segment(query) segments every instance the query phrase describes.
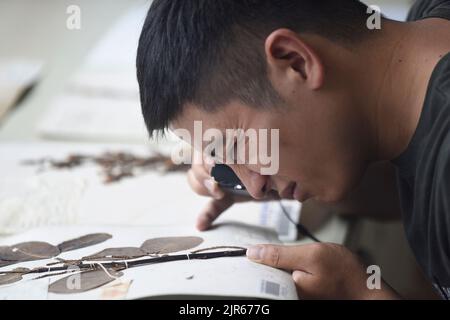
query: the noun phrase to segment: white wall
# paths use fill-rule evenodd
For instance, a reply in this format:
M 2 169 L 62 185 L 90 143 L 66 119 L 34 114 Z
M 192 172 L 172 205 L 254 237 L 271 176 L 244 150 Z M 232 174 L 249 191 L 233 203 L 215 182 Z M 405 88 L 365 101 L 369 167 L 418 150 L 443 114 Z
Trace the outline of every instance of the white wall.
M 411 7 L 415 0 L 360 0 L 368 5 L 375 5 L 381 8 L 381 10 L 388 18 L 402 21 L 405 20 L 410 7 Z

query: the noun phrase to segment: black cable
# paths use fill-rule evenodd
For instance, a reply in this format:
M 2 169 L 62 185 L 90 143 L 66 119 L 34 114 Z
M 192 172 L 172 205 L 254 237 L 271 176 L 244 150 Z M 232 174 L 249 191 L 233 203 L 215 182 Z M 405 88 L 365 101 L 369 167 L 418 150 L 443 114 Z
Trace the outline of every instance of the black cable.
M 314 242 L 321 243 L 321 241 L 314 236 L 305 226 L 300 223 L 295 222 L 290 216 L 286 209 L 282 203 L 283 202 L 279 201 L 280 206 L 284 214 L 289 221 L 296 226 L 298 232 L 302 235 L 314 241 Z

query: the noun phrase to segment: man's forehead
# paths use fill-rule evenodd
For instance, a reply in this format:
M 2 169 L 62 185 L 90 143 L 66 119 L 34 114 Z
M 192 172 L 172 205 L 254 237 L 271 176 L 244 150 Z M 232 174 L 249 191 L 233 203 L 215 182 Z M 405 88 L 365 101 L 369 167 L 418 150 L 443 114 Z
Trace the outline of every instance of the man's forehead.
M 171 122 L 169 128 L 172 129 L 186 129 L 190 131 L 193 130 L 196 122 L 201 122 L 204 129 L 213 129 L 224 130 L 233 128 L 237 128 L 239 123 L 246 115 L 243 109 L 233 104 L 217 108 L 217 110 L 212 111 L 208 111 L 191 104 L 187 104 L 183 109 L 183 111 L 175 120 Z
M 192 132 L 197 128 L 201 125 L 202 130 L 215 129 L 223 131 L 230 127 L 230 121 L 226 118 L 215 115 L 209 115 L 206 117 L 193 117 L 179 118 L 169 124 L 169 129 L 173 131 L 174 130 L 178 130 L 183 129 Z

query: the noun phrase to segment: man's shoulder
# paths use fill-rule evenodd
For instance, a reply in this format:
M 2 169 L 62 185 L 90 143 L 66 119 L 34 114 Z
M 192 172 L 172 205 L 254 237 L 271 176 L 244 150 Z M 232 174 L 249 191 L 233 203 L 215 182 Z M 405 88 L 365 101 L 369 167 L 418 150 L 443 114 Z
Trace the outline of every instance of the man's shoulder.
M 423 19 L 431 17 L 438 17 L 445 18 L 450 20 L 450 0 L 417 0 L 412 7 L 408 15 L 407 21 L 414 21 Z
M 436 161 L 436 168 L 435 175 L 436 179 L 435 184 L 436 195 L 440 198 L 440 203 L 446 207 L 440 209 L 445 209 L 450 214 L 450 119 L 447 133 L 442 142 Z
M 431 138 L 436 141 L 440 141 L 440 145 L 438 157 L 439 164 L 446 166 L 444 167 L 440 167 L 440 170 L 450 170 L 450 52 L 441 61 L 436 68 L 433 78 L 430 85 L 429 92 L 430 97 L 428 102 L 430 105 L 430 115 L 435 127 Z M 448 182 L 450 185 L 450 175 L 446 175 Z
M 434 193 L 434 197 L 439 197 L 438 205 L 444 204 L 445 208 L 440 208 L 439 211 L 444 209 L 450 212 L 450 52 L 440 62 L 434 71 L 433 76 L 430 82 L 422 116 L 422 122 L 419 130 L 421 139 L 419 143 L 421 146 L 420 150 L 422 159 L 419 170 L 423 181 L 428 181 L 428 185 L 425 188 L 431 187 L 430 191 Z M 433 202 L 438 199 L 429 199 Z
M 432 76 L 430 80 L 428 91 L 428 95 L 433 95 L 437 94 L 438 97 L 428 97 L 434 100 L 435 98 L 439 98 L 440 102 L 439 103 L 450 109 L 450 52 L 442 58 L 437 65 L 434 70 Z

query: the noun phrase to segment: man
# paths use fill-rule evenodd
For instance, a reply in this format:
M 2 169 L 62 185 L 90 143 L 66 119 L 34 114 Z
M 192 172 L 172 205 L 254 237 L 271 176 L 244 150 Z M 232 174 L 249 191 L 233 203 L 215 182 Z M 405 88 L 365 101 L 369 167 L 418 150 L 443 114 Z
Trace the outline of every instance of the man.
M 393 163 L 397 168 L 399 194 L 407 236 L 418 262 L 445 299 L 450 293 L 450 20 L 450 0 L 417 1 L 406 24 L 382 18 L 380 30 L 367 28 L 368 8 L 357 0 L 155 0 L 149 12 L 140 40 L 137 63 L 143 113 L 150 134 L 169 128 L 193 130 L 194 121 L 202 121 L 204 129 L 280 129 L 279 173 L 269 176 L 261 175 L 261 164 L 231 165 L 254 199 L 264 200 L 275 191 L 281 198 L 310 199 L 343 207 L 356 212 L 372 211 L 380 215 L 397 211 L 398 202 L 388 164 Z M 293 247 L 262 245 L 248 249 L 248 257 L 253 261 L 292 271 L 301 298 L 396 299 L 398 295 L 384 282 L 380 290 L 368 290 L 366 269 L 352 253 L 340 246 L 328 243 Z M 193 165 L 188 181 L 197 193 L 215 197 L 199 218 L 198 227 L 203 230 L 209 227 L 214 219 L 238 200 L 222 192 L 210 177 L 211 160 L 207 165 Z M 376 167 L 384 174 L 372 173 Z

